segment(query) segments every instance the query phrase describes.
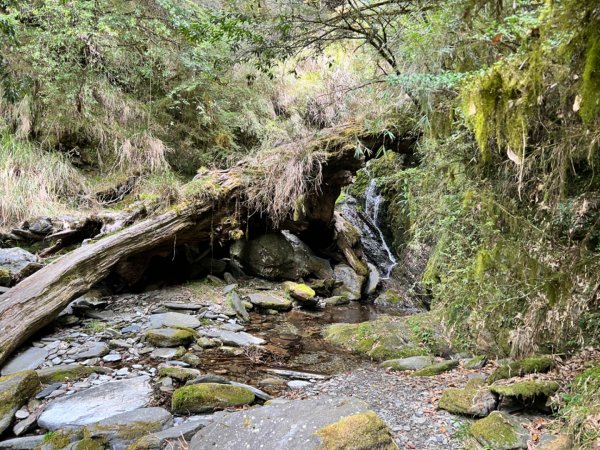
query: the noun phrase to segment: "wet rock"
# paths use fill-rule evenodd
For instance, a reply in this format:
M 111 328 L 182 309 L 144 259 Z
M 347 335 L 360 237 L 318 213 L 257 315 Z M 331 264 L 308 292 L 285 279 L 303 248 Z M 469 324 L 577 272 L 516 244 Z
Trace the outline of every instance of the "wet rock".
M 483 379 L 471 379 L 464 388 L 460 389 L 455 388 L 445 389 L 439 401 L 438 407 L 452 413 L 475 417 L 485 417 L 491 412 L 496 409 L 498 402 L 496 396 L 493 395 Z
M 303 450 L 333 448 L 351 448 L 388 450 L 397 449 L 386 425 L 364 402 L 350 398 L 337 398 L 321 397 L 313 399 L 282 402 L 274 402 L 266 406 L 224 415 L 198 432 L 191 441 L 190 447 L 196 450 L 220 448 L 236 449 L 241 448 L 260 448 L 264 450 Z
M 365 287 L 365 294 L 370 295 L 374 293 L 377 289 L 379 285 L 381 279 L 380 274 L 377 268 L 372 264 L 368 262 L 369 273 Z
M 288 311 L 292 308 L 292 304 L 291 300 L 271 294 L 263 293 L 254 293 L 249 295 L 248 294 L 249 301 L 254 305 L 263 309 L 269 309 L 277 311 Z
M 499 380 L 514 377 L 518 377 L 533 373 L 544 373 L 549 371 L 554 365 L 552 358 L 543 356 L 539 357 L 535 357 L 527 358 L 504 365 L 495 370 L 489 378 L 487 382 L 492 383 Z
M 29 252 L 20 248 L 17 247 L 13 248 L 8 248 L 4 249 L 0 248 L 0 285 L 9 287 L 13 284 L 30 275 L 41 268 L 43 266 L 37 262 L 37 257 Z
M 92 342 L 84 345 L 82 351 L 73 355 L 73 359 L 77 360 L 81 360 L 102 357 L 109 353 L 109 347 L 105 343 L 99 342 Z
M 334 275 L 336 282 L 341 284 L 333 290 L 333 296 L 344 296 L 353 301 L 357 301 L 361 299 L 362 293 L 362 287 L 365 281 L 365 277 L 357 274 L 350 266 L 344 264 L 340 264 L 334 267 Z
M 33 450 L 40 447 L 40 446 L 44 441 L 45 437 L 43 435 L 34 436 L 20 437 L 7 440 L 3 441 L 0 441 L 0 450 Z
M 99 367 L 89 366 L 84 366 L 77 364 L 67 364 L 65 365 L 60 365 L 48 368 L 44 368 L 36 371 L 42 383 L 46 384 L 51 383 L 61 383 L 65 381 L 71 381 L 86 377 L 95 372 L 102 372 L 106 370 Z
M 287 294 L 299 302 L 304 305 L 311 305 L 311 306 L 316 304 L 316 300 L 315 298 L 316 294 L 314 290 L 305 284 L 297 283 L 290 281 L 283 283 L 283 288 L 286 294 Z
M 469 429 L 470 433 L 481 445 L 498 450 L 509 450 L 528 449 L 529 432 L 525 430 L 516 418 L 503 412 L 494 411 L 487 417 L 477 421 L 472 424 Z
M 43 363 L 48 355 L 49 352 L 47 348 L 30 347 L 30 348 L 12 358 L 6 365 L 4 365 L 0 373 L 2 375 L 6 375 L 26 370 L 35 369 Z
M 459 365 L 459 360 L 448 360 L 437 363 L 416 371 L 410 375 L 416 377 L 430 376 L 434 376 L 451 370 L 455 368 Z
M 189 442 L 194 435 L 201 429 L 208 425 L 212 420 L 209 415 L 209 418 L 189 421 L 180 425 L 147 435 L 139 439 L 130 446 L 127 450 L 160 450 L 165 448 L 172 449 L 177 449 L 181 439 L 185 440 Z
M 171 414 L 167 410 L 157 407 L 143 408 L 120 414 L 114 415 L 95 424 L 86 427 L 86 432 L 89 437 L 94 438 L 100 438 L 108 442 L 112 450 L 124 450 L 127 446 L 143 436 L 171 427 L 173 422 Z
M 15 413 L 31 398 L 40 390 L 40 383 L 39 378 L 33 370 L 19 372 L 10 374 L 0 378 L 0 435 L 10 426 L 14 418 Z
M 194 329 L 200 327 L 200 321 L 195 317 L 190 315 L 174 312 L 167 312 L 169 313 L 155 314 L 150 317 L 151 328 L 190 328 Z
M 187 368 L 177 367 L 161 367 L 158 372 L 159 376 L 168 377 L 176 379 L 180 381 L 185 381 L 193 379 L 198 377 L 202 374 L 199 370 Z
M 144 376 L 123 380 L 108 382 L 57 400 L 50 402 L 38 420 L 38 425 L 49 430 L 78 427 L 97 422 L 115 415 L 132 411 L 146 406 L 152 399 L 152 390 L 150 386 L 148 377 Z
M 152 329 L 147 331 L 145 335 L 148 342 L 158 347 L 176 347 L 189 345 L 195 338 L 196 334 L 190 330 L 170 328 L 162 328 L 158 329 Z
M 376 320 L 359 323 L 341 323 L 329 325 L 324 331 L 325 339 L 330 342 L 342 346 L 347 349 L 379 361 L 414 356 L 426 356 L 430 354 L 444 356 L 450 352 L 445 340 L 439 333 L 439 321 L 432 312 L 416 314 L 408 317 L 379 316 Z M 427 336 L 426 342 L 422 337 Z
M 176 413 L 181 413 L 198 412 L 196 413 L 208 412 L 228 407 L 245 405 L 253 402 L 255 397 L 253 392 L 245 388 L 226 384 L 204 383 L 185 386 L 178 389 L 173 393 L 172 402 L 172 410 Z
M 333 296 L 325 299 L 324 302 L 326 306 L 338 306 L 348 304 L 350 300 L 345 296 L 341 295 L 337 295 L 339 296 Z
M 210 329 L 202 332 L 207 336 L 218 339 L 226 345 L 230 345 L 242 347 L 253 345 L 261 345 L 267 343 L 264 339 L 256 337 L 246 332 L 235 332 L 219 329 Z
M 409 371 L 419 370 L 432 365 L 434 360 L 431 356 L 415 356 L 413 357 L 403 358 L 384 361 L 381 365 L 382 367 L 389 368 L 393 370 L 404 371 Z

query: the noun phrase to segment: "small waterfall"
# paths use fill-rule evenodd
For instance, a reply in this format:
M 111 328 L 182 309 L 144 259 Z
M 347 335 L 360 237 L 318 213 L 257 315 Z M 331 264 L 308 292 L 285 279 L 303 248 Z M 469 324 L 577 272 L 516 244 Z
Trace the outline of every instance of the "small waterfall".
M 393 269 L 397 264 L 397 260 L 387 244 L 383 233 L 379 226 L 379 217 L 380 209 L 383 198 L 379 192 L 374 178 L 372 178 L 366 191 L 365 192 L 365 212 L 368 218 L 371 222 L 379 236 L 379 240 L 388 259 L 387 262 L 380 261 L 378 265 L 385 268 L 384 275 L 385 278 L 389 278 Z

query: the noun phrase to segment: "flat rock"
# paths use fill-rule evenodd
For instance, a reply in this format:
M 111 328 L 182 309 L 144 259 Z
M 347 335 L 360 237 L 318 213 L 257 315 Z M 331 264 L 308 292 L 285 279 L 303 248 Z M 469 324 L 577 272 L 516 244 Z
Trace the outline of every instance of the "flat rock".
M 101 357 L 109 353 L 109 349 L 108 345 L 102 342 L 92 342 L 84 345 L 81 351 L 73 355 L 73 359 L 78 360 L 88 359 Z
M 41 382 L 45 384 L 56 383 L 67 381 L 71 381 L 85 377 L 96 371 L 101 372 L 106 371 L 103 368 L 95 366 L 85 366 L 77 364 L 66 364 L 42 369 L 36 370 Z
M 406 371 L 410 370 L 412 371 L 422 369 L 429 366 L 433 364 L 433 358 L 430 356 L 416 356 L 412 357 L 397 359 L 388 360 L 381 363 L 382 367 L 400 371 Z
M 155 348 L 151 353 L 150 357 L 157 359 L 163 359 L 168 360 L 174 358 L 177 354 L 177 349 L 173 348 Z
M 25 370 L 35 369 L 43 363 L 48 355 L 48 349 L 46 348 L 31 347 L 23 352 L 18 354 L 10 360 L 1 370 L 0 374 L 4 376 L 13 373 L 19 372 Z
M 278 311 L 289 311 L 292 307 L 292 301 L 286 298 L 281 297 L 266 293 L 255 293 L 247 295 L 251 303 L 256 306 L 265 309 L 270 309 Z
M 44 435 L 34 436 L 20 437 L 7 440 L 3 441 L 0 441 L 0 450 L 33 450 L 39 447 L 43 443 L 44 439 Z
M 157 347 L 171 347 L 186 346 L 192 342 L 195 336 L 195 333 L 189 330 L 185 330 L 173 328 L 160 328 L 158 329 L 151 329 L 146 332 L 146 340 Z
M 86 430 L 90 437 L 98 437 L 106 439 L 109 443 L 112 450 L 123 450 L 134 441 L 148 434 L 162 431 L 163 429 L 171 427 L 173 422 L 171 414 L 165 409 L 158 407 L 138 409 L 113 416 L 86 427 Z
M 340 448 L 383 449 L 389 450 L 397 449 L 385 424 L 363 401 L 345 397 L 336 398 L 320 397 L 314 399 L 272 403 L 267 406 L 236 412 L 220 417 L 197 433 L 191 441 L 190 448 L 196 450 L 221 448 L 226 449 L 297 450 L 308 450 L 320 448 Z
M 166 328 L 175 327 L 192 328 L 194 329 L 200 327 L 201 323 L 196 317 L 186 314 L 174 312 L 166 312 L 168 313 L 155 314 L 150 317 L 150 324 L 151 328 Z
M 124 380 L 109 382 L 69 396 L 50 402 L 38 420 L 38 426 L 50 430 L 54 430 L 62 428 L 75 428 L 97 422 L 115 415 L 132 411 L 146 406 L 152 399 L 152 389 L 149 383 L 149 377 L 144 376 Z
M 242 331 L 240 332 L 234 332 L 221 329 L 213 329 L 215 328 L 204 331 L 203 332 L 206 336 L 219 339 L 226 345 L 230 345 L 242 347 L 253 345 L 261 345 L 267 343 L 264 339 L 256 337 L 248 333 Z
M 189 442 L 194 435 L 200 430 L 212 422 L 212 417 L 210 416 L 204 419 L 194 420 L 154 433 L 146 435 L 135 442 L 133 446 L 134 449 L 155 450 L 160 450 L 166 448 L 177 448 L 178 443 L 182 439 Z
M 169 309 L 176 310 L 185 310 L 194 311 L 202 309 L 203 307 L 202 305 L 195 303 L 180 303 L 171 302 L 167 303 L 164 303 L 163 306 Z

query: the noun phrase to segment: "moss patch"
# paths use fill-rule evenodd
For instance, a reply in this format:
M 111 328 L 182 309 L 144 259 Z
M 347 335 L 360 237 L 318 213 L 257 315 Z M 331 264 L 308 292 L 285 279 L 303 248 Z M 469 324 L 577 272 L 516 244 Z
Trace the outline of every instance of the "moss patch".
M 448 350 L 445 342 L 436 330 L 438 323 L 430 313 L 423 313 L 415 316 L 423 316 L 418 318 L 412 317 L 408 319 L 388 316 L 380 316 L 377 320 L 355 324 L 331 324 L 324 331 L 325 339 L 347 349 L 379 361 L 416 356 L 423 356 L 431 354 L 444 354 Z
M 166 329 L 154 329 L 146 331 L 146 340 L 153 345 L 161 347 L 174 347 L 191 344 L 197 334 L 193 330 L 186 329 L 164 328 Z
M 187 386 L 177 389 L 173 394 L 172 401 L 172 410 L 177 413 L 198 412 L 205 412 L 233 406 L 239 406 L 252 403 L 255 397 L 254 393 L 245 388 L 231 385 L 211 383 L 206 383 Z
M 0 434 L 9 426 L 13 419 L 14 412 L 23 405 L 40 390 L 41 386 L 38 375 L 32 370 L 28 370 L 8 375 L 0 378 Z
M 492 384 L 496 381 L 513 377 L 519 377 L 533 373 L 544 373 L 549 371 L 554 365 L 554 361 L 548 357 L 533 357 L 529 358 L 526 358 L 500 367 L 494 371 L 487 381 Z
M 300 283 L 296 283 L 288 281 L 288 282 L 283 283 L 284 292 L 294 299 L 300 301 L 309 301 L 313 300 L 317 293 L 310 287 L 305 284 Z
M 0 286 L 2 286 L 9 287 L 12 281 L 12 279 L 11 272 L 7 269 L 0 267 Z
M 463 389 L 453 388 L 444 390 L 438 404 L 438 408 L 443 409 L 452 413 L 476 417 L 484 417 L 488 414 L 495 408 L 497 403 L 496 399 L 491 393 L 484 380 L 480 379 L 471 379 Z
M 585 124 L 590 124 L 597 119 L 600 109 L 600 36 L 596 32 L 590 40 L 588 52 L 587 50 L 581 90 L 581 96 L 582 100 L 581 105 L 580 114 Z
M 507 385 L 491 385 L 490 390 L 494 393 L 506 397 L 514 397 L 523 400 L 529 400 L 541 397 L 548 397 L 554 394 L 559 389 L 560 385 L 554 381 L 525 381 Z
M 450 361 L 445 361 L 435 364 L 429 366 L 422 369 L 418 370 L 410 375 L 416 377 L 429 376 L 434 376 L 451 370 L 458 366 L 459 362 L 458 360 L 448 360 Z
M 508 450 L 520 448 L 527 448 L 527 440 L 529 435 L 515 419 L 505 413 L 494 411 L 486 418 L 476 421 L 471 425 L 469 430 L 472 436 L 481 444 L 495 450 Z
M 186 381 L 197 377 L 201 374 L 199 370 L 179 367 L 163 367 L 159 369 L 159 376 L 165 376 L 170 377 L 182 381 Z
M 37 371 L 40 381 L 44 384 L 51 384 L 57 382 L 61 382 L 69 380 L 74 380 L 86 377 L 95 372 L 102 372 L 102 368 L 98 367 L 89 367 L 76 364 L 71 364 L 73 365 L 59 366 L 45 369 L 41 369 Z
M 321 440 L 321 444 L 316 449 L 321 450 L 365 449 L 393 450 L 398 448 L 394 442 L 386 425 L 375 413 L 370 411 L 345 417 L 335 423 L 326 426 L 322 428 L 315 433 Z

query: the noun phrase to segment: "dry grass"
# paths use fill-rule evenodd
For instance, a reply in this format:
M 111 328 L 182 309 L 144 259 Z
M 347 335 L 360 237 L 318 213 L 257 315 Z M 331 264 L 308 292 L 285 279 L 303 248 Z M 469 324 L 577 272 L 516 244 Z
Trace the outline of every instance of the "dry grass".
M 51 215 L 67 209 L 66 204 L 62 200 L 68 196 L 74 197 L 85 191 L 83 180 L 72 166 L 59 154 L 45 152 L 27 143 L 20 143 L 8 138 L 3 138 L 0 147 L 0 227 L 7 227 L 15 224 L 24 219 L 42 215 Z

